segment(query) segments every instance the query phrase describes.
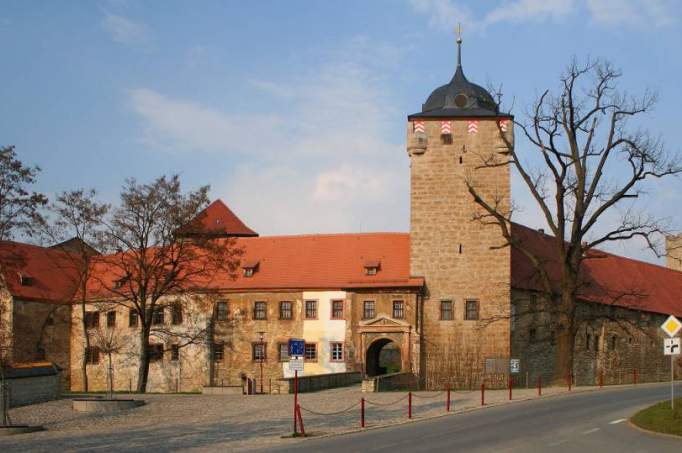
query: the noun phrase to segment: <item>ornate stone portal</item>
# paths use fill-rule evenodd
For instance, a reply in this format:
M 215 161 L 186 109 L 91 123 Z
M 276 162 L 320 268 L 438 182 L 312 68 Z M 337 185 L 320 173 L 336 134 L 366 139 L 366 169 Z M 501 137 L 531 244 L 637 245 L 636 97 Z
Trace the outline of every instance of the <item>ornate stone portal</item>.
M 376 319 L 360 322 L 357 330 L 360 336 L 360 343 L 362 354 L 362 367 L 363 375 L 368 376 L 373 376 L 381 373 L 381 368 L 379 365 L 379 356 L 382 349 L 391 343 L 393 343 L 399 348 L 401 371 L 412 371 L 412 358 L 413 350 L 412 346 L 413 334 L 413 326 L 403 321 L 388 318 L 383 316 Z

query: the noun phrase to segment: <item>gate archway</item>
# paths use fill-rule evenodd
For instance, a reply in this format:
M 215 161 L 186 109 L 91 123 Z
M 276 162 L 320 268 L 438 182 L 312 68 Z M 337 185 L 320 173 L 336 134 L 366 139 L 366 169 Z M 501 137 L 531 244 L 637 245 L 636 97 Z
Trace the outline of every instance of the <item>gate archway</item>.
M 367 349 L 365 359 L 366 375 L 370 377 L 388 373 L 399 372 L 402 368 L 402 359 L 400 346 L 393 340 L 386 338 L 374 340 Z

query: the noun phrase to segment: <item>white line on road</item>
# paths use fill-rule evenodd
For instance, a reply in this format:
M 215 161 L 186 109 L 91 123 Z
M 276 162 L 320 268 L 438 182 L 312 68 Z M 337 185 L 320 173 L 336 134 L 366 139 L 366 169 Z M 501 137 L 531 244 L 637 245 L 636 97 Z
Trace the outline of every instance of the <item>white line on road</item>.
M 592 429 L 585 431 L 582 434 L 586 435 L 589 434 L 596 432 L 600 430 L 600 428 L 592 428 Z
M 611 423 L 611 425 L 620 423 L 626 421 L 626 419 L 622 418 L 624 419 L 619 419 L 609 422 L 610 425 Z

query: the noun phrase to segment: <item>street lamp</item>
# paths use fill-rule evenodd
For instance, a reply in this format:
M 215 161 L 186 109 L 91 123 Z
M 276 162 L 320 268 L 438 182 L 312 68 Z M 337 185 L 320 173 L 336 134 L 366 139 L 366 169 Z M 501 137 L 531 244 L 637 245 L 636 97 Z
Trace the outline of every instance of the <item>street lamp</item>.
M 259 352 L 260 372 L 261 394 L 265 393 L 264 392 L 263 379 L 263 362 L 265 357 L 264 334 L 267 332 L 261 331 L 258 332 L 259 338 Z

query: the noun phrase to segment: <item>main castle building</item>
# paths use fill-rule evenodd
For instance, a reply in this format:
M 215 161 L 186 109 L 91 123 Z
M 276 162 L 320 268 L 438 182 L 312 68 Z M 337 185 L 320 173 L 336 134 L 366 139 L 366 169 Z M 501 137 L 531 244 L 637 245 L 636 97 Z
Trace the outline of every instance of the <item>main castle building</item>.
M 181 332 L 185 330 L 210 330 L 210 341 L 181 347 L 166 337 L 151 335 L 156 348 L 149 374 L 148 391 L 194 391 L 213 384 L 239 385 L 244 377 L 261 379 L 270 383 L 289 376 L 287 341 L 292 338 L 305 339 L 304 375 L 359 371 L 368 377 L 398 371 L 413 373 L 425 387 L 474 386 L 481 382 L 502 386 L 510 372 L 510 359 L 519 359 L 519 376 L 533 380 L 540 375 L 547 381 L 555 377 L 554 327 L 541 307 L 553 302 L 539 290 L 530 261 L 505 243 L 498 226 L 474 221 L 481 214 L 467 187 L 472 185 L 480 196 L 502 207 L 511 205 L 509 165 L 481 165 L 501 160 L 514 141 L 513 117 L 500 111 L 490 92 L 466 79 L 462 68 L 460 40 L 457 67 L 451 82 L 434 90 L 418 112 L 407 117 L 407 149 L 410 159 L 410 232 L 258 237 L 219 199 L 201 213 L 201 221 L 219 241 L 229 236 L 244 253 L 236 280 L 218 274 L 200 293 L 169 296 L 160 315 L 154 318 L 159 330 Z M 574 373 L 577 383 L 594 383 L 600 373 L 616 382 L 636 368 L 642 381 L 669 376 L 670 364 L 663 357 L 657 328 L 668 314 L 682 315 L 682 271 L 676 259 L 666 268 L 605 253 L 603 259 L 586 262 L 591 283 L 580 304 L 585 319 L 576 340 Z M 69 253 L 14 243 L 2 243 L 0 253 L 20 248 L 26 257 L 17 268 L 3 268 L 8 289 L 3 298 L 6 316 L 13 319 L 12 350 L 16 361 L 48 359 L 64 368 L 67 384 L 73 391 L 81 390 L 80 359 L 83 348 L 80 309 L 69 310 L 62 282 L 56 280 L 45 254 Z M 94 298 L 88 315 L 91 328 L 116 329 L 126 339 L 126 350 L 115 354 L 114 389 L 136 388 L 137 323 L 123 307 Z M 553 237 L 512 222 L 512 234 L 551 262 Z M 88 352 L 90 389 L 106 387 L 106 360 L 94 345 Z M 646 296 L 636 301 L 608 296 L 634 288 Z M 626 320 L 638 329 L 627 329 L 613 319 Z

